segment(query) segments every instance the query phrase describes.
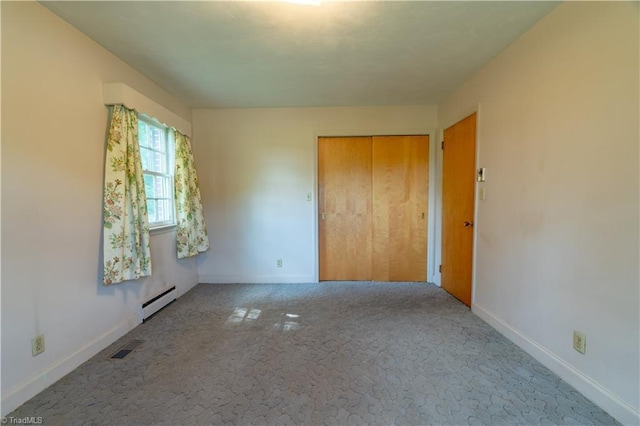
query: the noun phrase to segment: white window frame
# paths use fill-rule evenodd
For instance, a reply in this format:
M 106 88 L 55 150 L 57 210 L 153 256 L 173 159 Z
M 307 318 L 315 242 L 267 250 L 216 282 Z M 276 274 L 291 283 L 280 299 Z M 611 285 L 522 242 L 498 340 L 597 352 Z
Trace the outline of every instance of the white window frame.
M 150 230 L 158 230 L 164 228 L 170 228 L 176 226 L 176 215 L 174 189 L 174 182 L 175 142 L 173 139 L 173 133 L 169 127 L 150 118 L 143 114 L 139 114 L 138 120 L 143 122 L 150 126 L 164 130 L 166 155 L 166 170 L 170 173 L 163 173 L 150 170 L 143 169 L 143 181 L 145 175 L 164 177 L 168 179 L 169 195 L 169 204 L 171 211 L 171 216 L 170 220 L 153 222 L 149 222 L 149 226 Z M 145 149 L 155 151 L 153 148 L 143 147 L 140 144 L 140 150 Z M 157 200 L 164 200 L 167 198 L 154 198 L 152 200 L 156 200 L 156 209 L 157 207 Z M 149 205 L 149 197 L 147 193 L 147 208 Z

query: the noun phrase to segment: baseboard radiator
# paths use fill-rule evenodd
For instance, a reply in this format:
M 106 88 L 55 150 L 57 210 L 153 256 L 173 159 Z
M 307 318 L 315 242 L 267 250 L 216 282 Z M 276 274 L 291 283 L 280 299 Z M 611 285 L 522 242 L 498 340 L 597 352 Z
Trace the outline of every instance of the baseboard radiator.
M 177 291 L 175 285 L 154 297 L 143 303 L 139 307 L 139 316 L 140 322 L 144 322 L 150 318 L 159 311 L 177 299 Z

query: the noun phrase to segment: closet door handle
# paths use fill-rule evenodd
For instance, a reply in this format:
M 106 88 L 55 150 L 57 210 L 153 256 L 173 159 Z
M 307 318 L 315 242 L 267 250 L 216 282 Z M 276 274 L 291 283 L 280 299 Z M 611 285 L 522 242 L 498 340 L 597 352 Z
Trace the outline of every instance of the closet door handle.
M 323 212 L 321 214 L 321 220 L 325 220 L 326 216 L 326 214 L 327 213 Z
M 466 227 L 471 227 L 475 224 L 474 223 L 469 221 L 465 221 L 464 223 L 463 221 L 463 226 Z

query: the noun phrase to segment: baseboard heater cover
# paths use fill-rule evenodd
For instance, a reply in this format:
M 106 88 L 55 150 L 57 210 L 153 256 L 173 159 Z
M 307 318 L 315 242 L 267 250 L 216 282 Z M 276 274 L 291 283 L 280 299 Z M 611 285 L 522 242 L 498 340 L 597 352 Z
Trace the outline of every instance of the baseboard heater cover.
M 156 313 L 177 299 L 177 291 L 175 285 L 147 301 L 141 304 L 139 308 L 139 316 L 140 322 L 144 322 L 152 317 Z

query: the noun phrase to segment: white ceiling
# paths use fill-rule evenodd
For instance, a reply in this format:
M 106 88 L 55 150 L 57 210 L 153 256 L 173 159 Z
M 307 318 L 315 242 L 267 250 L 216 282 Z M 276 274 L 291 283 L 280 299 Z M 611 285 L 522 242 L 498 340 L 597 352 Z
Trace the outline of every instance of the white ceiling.
M 138 70 L 189 106 L 195 108 L 226 108 L 249 107 L 406 105 L 434 104 L 450 93 L 555 7 L 559 3 L 538 1 L 460 2 L 387 1 L 325 2 L 318 7 L 276 2 L 229 2 L 207 1 L 181 2 L 139 1 L 120 2 L 82 1 L 46 2 L 41 3 Z

